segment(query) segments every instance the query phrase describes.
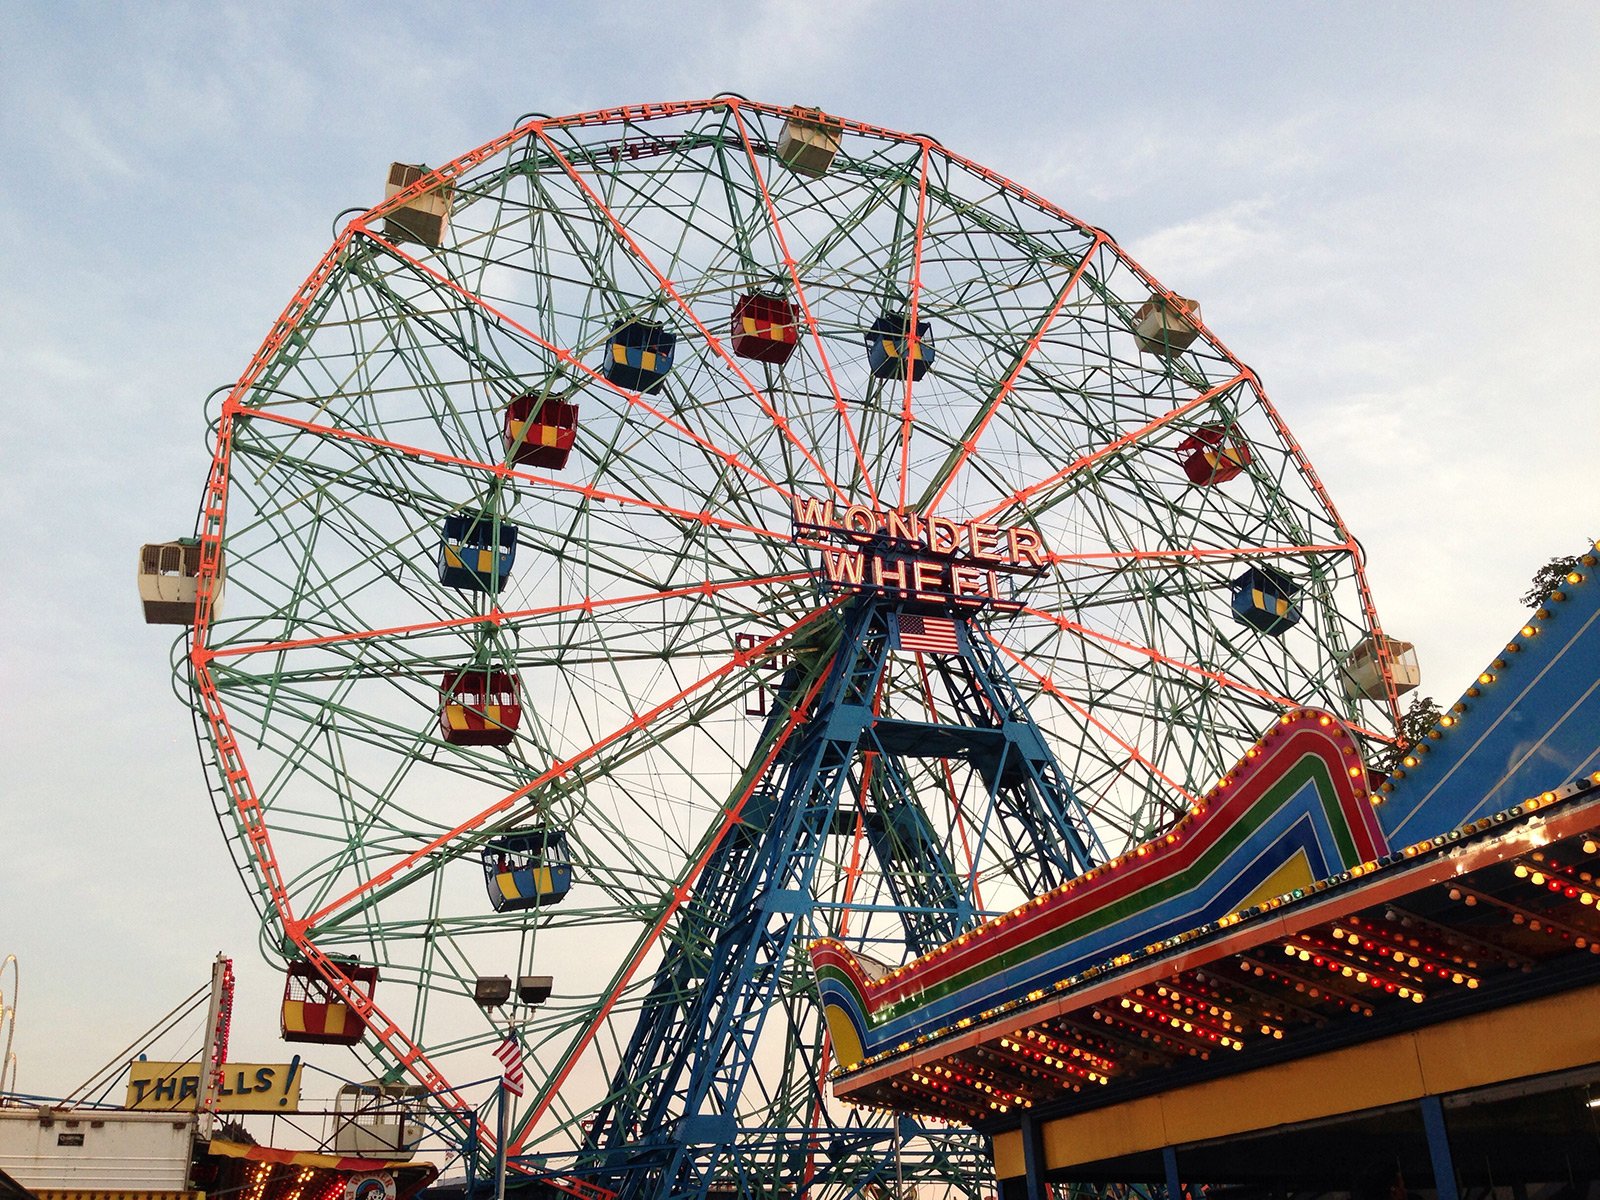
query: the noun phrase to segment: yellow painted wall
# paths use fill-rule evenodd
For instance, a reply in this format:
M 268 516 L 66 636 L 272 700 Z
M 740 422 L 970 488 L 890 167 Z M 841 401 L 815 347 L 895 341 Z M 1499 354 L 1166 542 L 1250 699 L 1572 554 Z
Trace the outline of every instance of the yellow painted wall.
M 1600 986 L 1593 986 L 1325 1053 L 1045 1122 L 1041 1132 L 1046 1167 L 1054 1169 L 1158 1148 L 1252 1132 L 1600 1062 Z M 1010 1131 L 994 1137 L 995 1165 L 1000 1179 L 1017 1178 L 1025 1173 L 1020 1132 Z

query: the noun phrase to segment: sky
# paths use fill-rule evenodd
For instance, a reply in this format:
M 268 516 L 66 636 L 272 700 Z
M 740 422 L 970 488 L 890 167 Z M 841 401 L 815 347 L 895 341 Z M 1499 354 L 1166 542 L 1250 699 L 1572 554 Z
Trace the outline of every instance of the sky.
M 1521 622 L 1520 596 L 1537 566 L 1600 535 L 1600 386 L 1581 371 L 1595 338 L 1600 166 L 1600 8 L 1585 4 L 1019 3 L 778 3 L 314 4 L 0 3 L 0 542 L 8 563 L 0 604 L 8 634 L 0 658 L 0 956 L 18 956 L 17 987 L 0 971 L 0 1000 L 16 1006 L 20 1090 L 66 1094 L 206 978 L 214 952 L 233 954 L 240 977 L 232 1058 L 279 1062 L 275 976 L 256 953 L 253 914 L 211 815 L 188 716 L 170 684 L 171 629 L 142 625 L 133 578 L 138 545 L 189 533 L 207 468 L 206 396 L 238 377 L 274 318 L 326 247 L 339 212 L 377 202 L 391 160 L 443 162 L 511 127 L 519 115 L 737 92 L 924 134 L 1044 195 L 1110 234 L 1170 289 L 1203 300 L 1206 323 L 1257 373 L 1359 541 L 1385 630 L 1417 644 L 1426 691 L 1448 704 Z

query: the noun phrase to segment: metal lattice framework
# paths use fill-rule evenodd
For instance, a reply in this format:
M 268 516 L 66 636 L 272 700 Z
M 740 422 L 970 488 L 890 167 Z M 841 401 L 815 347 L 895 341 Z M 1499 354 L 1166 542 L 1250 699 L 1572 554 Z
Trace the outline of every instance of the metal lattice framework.
M 522 120 L 510 133 L 430 173 L 344 228 L 222 404 L 203 510 L 200 597 L 182 677 L 191 690 L 224 832 L 261 910 L 266 953 L 311 964 L 365 1018 L 370 1059 L 424 1083 L 460 1113 L 471 1105 L 454 1084 L 490 1073 L 509 1009 L 485 1015 L 471 1000 L 479 976 L 554 975 L 554 997 L 518 1020 L 531 1083 L 508 1142 L 576 1192 L 704 1190 L 717 1181 L 846 1195 L 902 1177 L 982 1192 L 979 1146 L 962 1131 L 895 1128 L 826 1097 L 829 1052 L 793 947 L 792 918 L 891 963 L 1044 885 L 1040 864 L 1080 821 L 1085 844 L 1118 852 L 1181 814 L 1288 703 L 1342 710 L 1359 729 L 1392 729 L 1395 701 L 1352 703 L 1339 687 L 1340 662 L 1378 629 L 1354 541 L 1256 378 L 1203 326 L 1187 349 L 1141 353 L 1132 330 L 1138 307 L 1168 293 L 1100 230 L 924 137 L 838 121 L 839 151 L 820 178 L 787 169 L 776 153 L 791 109 L 725 98 Z M 1007 607 L 968 615 L 962 656 L 871 654 L 873 609 L 818 586 L 819 544 L 795 533 L 794 506 L 805 500 L 1036 529 L 1049 551 L 1047 570 L 1007 579 Z M 1015 801 L 967 755 L 873 752 L 834 764 L 827 805 L 780 821 L 778 797 L 839 679 L 870 660 L 878 716 L 959 725 L 973 696 L 1005 694 L 1045 743 L 1065 826 Z M 479 857 L 491 836 L 532 824 L 567 835 L 576 883 L 563 901 L 498 914 L 487 905 Z M 516 673 L 523 722 L 509 746 L 457 745 L 440 734 L 441 683 L 467 669 Z M 465 512 L 518 528 L 516 569 L 483 591 L 443 585 L 437 565 L 442 523 Z M 515 462 L 503 438 L 510 403 L 577 404 L 577 440 L 560 471 Z M 798 349 L 779 367 L 733 353 L 729 313 L 750 293 L 784 296 L 798 313 Z M 1302 620 L 1273 637 L 1232 619 L 1228 581 L 1255 564 L 1295 580 Z M 637 392 L 607 379 L 609 341 L 630 320 L 675 333 L 675 362 L 658 391 Z M 862 347 L 885 312 L 928 323 L 937 360 L 921 379 L 873 376 Z M 1249 446 L 1248 462 L 1227 482 L 1194 483 L 1178 447 L 1209 428 Z M 714 990 L 766 1015 L 727 1034 L 740 1048 L 703 1052 L 696 997 Z M 448 229 L 436 247 L 398 238 L 387 219 L 427 195 L 449 198 Z M 351 985 L 345 955 L 380 968 L 375 999 Z M 785 937 L 729 974 L 720 963 L 781 926 Z M 735 937 L 752 904 L 781 922 Z M 634 1171 L 617 1147 L 667 1147 Z M 806 903 L 772 906 L 801 882 Z

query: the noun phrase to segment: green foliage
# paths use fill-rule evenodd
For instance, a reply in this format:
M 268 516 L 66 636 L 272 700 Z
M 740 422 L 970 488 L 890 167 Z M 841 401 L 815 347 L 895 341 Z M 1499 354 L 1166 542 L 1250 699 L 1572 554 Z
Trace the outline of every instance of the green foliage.
M 1532 578 L 1529 589 L 1521 598 L 1522 604 L 1532 607 L 1539 605 L 1546 597 L 1562 583 L 1566 575 L 1576 569 L 1579 561 L 1577 556 L 1554 557 L 1540 567 Z
M 1401 718 L 1398 730 L 1398 742 L 1379 751 L 1371 765 L 1375 769 L 1388 773 L 1394 770 L 1408 750 L 1427 735 L 1443 714 L 1442 707 L 1430 696 L 1418 696 L 1413 699 Z

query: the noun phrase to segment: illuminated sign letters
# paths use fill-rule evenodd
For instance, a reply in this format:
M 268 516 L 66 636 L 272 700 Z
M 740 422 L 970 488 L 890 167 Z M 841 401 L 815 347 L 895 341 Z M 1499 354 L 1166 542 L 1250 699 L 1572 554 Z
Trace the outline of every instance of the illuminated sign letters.
M 856 503 L 841 511 L 828 501 L 797 498 L 793 501 L 794 538 L 822 543 L 822 580 L 831 588 L 879 592 L 900 597 L 942 599 L 969 606 L 1015 607 L 1015 602 L 1001 596 L 1001 575 L 1039 575 L 1049 566 L 1049 552 L 1040 533 L 1025 527 L 1008 527 L 977 520 L 962 522 L 900 511 L 882 513 Z

